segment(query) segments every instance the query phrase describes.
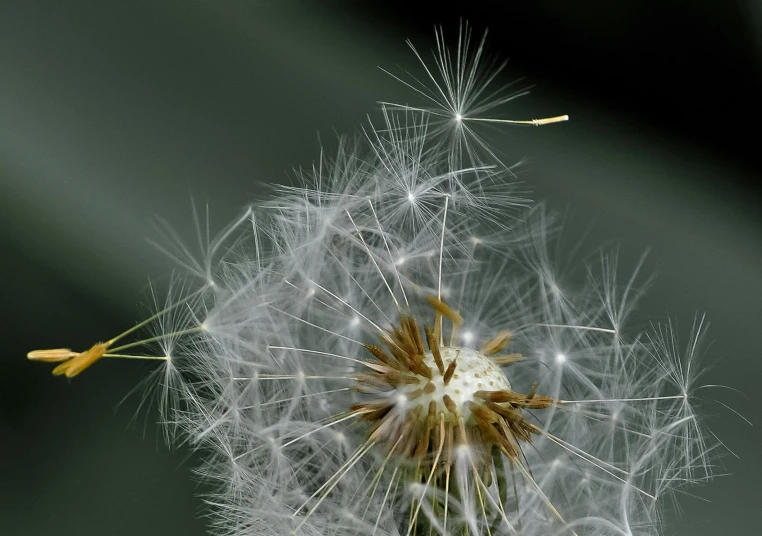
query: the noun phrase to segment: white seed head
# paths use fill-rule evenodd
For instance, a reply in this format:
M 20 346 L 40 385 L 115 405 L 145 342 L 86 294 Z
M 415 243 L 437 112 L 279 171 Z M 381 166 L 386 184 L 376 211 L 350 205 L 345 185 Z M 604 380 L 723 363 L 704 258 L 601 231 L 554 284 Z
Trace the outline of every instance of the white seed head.
M 695 414 L 696 349 L 706 326 L 701 318 L 683 354 L 669 326 L 629 334 L 628 321 L 638 273 L 618 277 L 615 253 L 602 255 L 587 284 L 565 283 L 550 252 L 556 250 L 554 216 L 516 193 L 513 168 L 502 163 L 477 132 L 493 108 L 515 97 L 488 86 L 497 73 L 482 73 L 484 41 L 474 43 L 465 25 L 456 50 L 449 50 L 438 31 L 438 61 L 425 72 L 436 80 L 414 79 L 408 84 L 424 102 L 419 106 L 384 104 L 382 127 L 371 129 L 361 141 L 343 140 L 333 159 L 321 154 L 320 165 L 299 175 L 300 186 L 281 188 L 270 201 L 251 208 L 211 242 L 206 260 L 178 257 L 204 287 L 178 299 L 151 318 L 160 333 L 141 342 L 159 345 L 166 368 L 160 372 L 162 395 L 176 411 L 164 418 L 208 455 L 203 471 L 219 486 L 213 529 L 220 535 L 284 534 L 350 536 L 360 534 L 587 534 L 659 533 L 659 498 L 672 489 L 709 478 L 713 443 Z M 92 363 L 137 345 L 117 343 L 81 353 L 60 349 L 29 353 L 30 360 L 63 362 L 57 371 L 75 374 Z

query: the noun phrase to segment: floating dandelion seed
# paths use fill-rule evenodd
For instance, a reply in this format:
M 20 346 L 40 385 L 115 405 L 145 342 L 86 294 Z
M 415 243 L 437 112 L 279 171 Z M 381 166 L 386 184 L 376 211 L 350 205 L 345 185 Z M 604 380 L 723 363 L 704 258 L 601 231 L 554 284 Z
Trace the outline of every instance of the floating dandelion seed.
M 484 116 L 517 95 L 489 89 L 501 67 L 483 71 L 483 39 L 473 48 L 468 26 L 463 27 L 453 56 L 437 32 L 436 72 L 424 66 L 430 82 L 407 83 L 428 105 L 420 108 L 384 103 L 382 126 L 365 128 L 363 141 L 342 141 L 334 159 L 322 156 L 299 187 L 282 188 L 271 201 L 249 210 L 215 240 L 202 247 L 207 256 L 199 263 L 181 246 L 171 253 L 204 282 L 200 289 L 170 303 L 132 329 L 81 354 L 65 349 L 31 351 L 28 359 L 60 363 L 55 371 L 72 377 L 105 356 L 163 359 L 171 369 L 162 381 L 176 386 L 162 396 L 175 408 L 168 420 L 208 454 L 200 473 L 219 485 L 210 502 L 216 517 L 211 527 L 217 534 L 374 535 L 594 535 L 659 533 L 659 500 L 671 490 L 710 477 L 712 444 L 695 413 L 696 347 L 706 325 L 699 324 L 688 353 L 680 359 L 669 328 L 656 328 L 651 334 L 627 333 L 626 317 L 636 297 L 637 270 L 620 289 L 615 254 L 601 256 L 601 276 L 590 268 L 588 286 L 561 285 L 548 253 L 555 225 L 542 206 L 532 206 L 511 187 L 512 174 L 469 125 L 488 122 L 542 125 L 567 119 L 512 121 Z M 116 347 L 116 341 L 150 324 L 159 324 L 159 334 Z M 163 355 L 123 354 L 126 350 L 159 343 Z M 225 262 L 212 262 L 224 250 Z
M 427 76 L 422 80 L 408 73 L 400 76 L 383 69 L 388 74 L 409 88 L 422 101 L 419 106 L 381 101 L 382 105 L 392 110 L 410 112 L 424 112 L 431 121 L 431 137 L 437 139 L 437 149 L 446 151 L 452 169 L 458 169 L 466 165 L 475 165 L 501 161 L 474 128 L 480 124 L 488 123 L 495 124 L 542 126 L 569 120 L 568 114 L 540 119 L 519 120 L 496 117 L 491 114 L 510 101 L 528 94 L 528 88 L 516 90 L 511 88 L 515 83 L 499 85 L 498 77 L 507 64 L 487 57 L 485 45 L 487 36 L 486 30 L 478 42 L 473 40 L 473 32 L 468 23 L 462 23 L 453 51 L 447 43 L 441 28 L 436 31 L 436 52 L 433 57 L 433 65 L 426 61 L 410 40 L 406 42 L 421 64 Z
M 70 378 L 78 375 L 102 358 L 118 358 L 156 360 L 169 361 L 171 356 L 134 355 L 119 353 L 125 350 L 148 343 L 173 337 L 179 337 L 194 332 L 203 331 L 204 325 L 172 333 L 163 333 L 157 337 L 123 345 L 113 348 L 112 347 L 116 342 L 136 330 L 148 324 L 161 318 L 170 313 L 168 308 L 145 320 L 136 326 L 128 330 L 104 343 L 96 343 L 90 349 L 80 352 L 75 352 L 69 349 L 51 349 L 30 351 L 27 355 L 28 360 L 52 363 L 61 363 L 53 369 L 53 375 L 64 375 Z

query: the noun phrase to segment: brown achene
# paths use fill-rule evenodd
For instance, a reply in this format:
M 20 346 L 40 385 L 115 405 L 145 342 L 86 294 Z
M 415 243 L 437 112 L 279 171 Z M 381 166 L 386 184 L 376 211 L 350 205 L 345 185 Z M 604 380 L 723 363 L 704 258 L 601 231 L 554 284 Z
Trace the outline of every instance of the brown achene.
M 97 343 L 87 350 L 82 352 L 75 352 L 69 349 L 61 349 L 39 350 L 32 351 L 27 354 L 28 359 L 34 361 L 61 363 L 53 369 L 53 375 L 64 375 L 69 378 L 74 377 L 89 367 L 105 355 L 112 341 L 104 343 Z

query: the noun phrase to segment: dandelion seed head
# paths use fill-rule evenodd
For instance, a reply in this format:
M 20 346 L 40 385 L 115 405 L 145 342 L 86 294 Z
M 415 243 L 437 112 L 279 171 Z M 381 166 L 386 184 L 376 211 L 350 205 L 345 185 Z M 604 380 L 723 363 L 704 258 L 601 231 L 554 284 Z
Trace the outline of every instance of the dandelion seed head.
M 693 396 L 701 370 L 695 365 L 706 323 L 698 317 L 685 351 L 670 324 L 629 333 L 628 315 L 638 295 L 639 267 L 620 284 L 615 252 L 603 255 L 578 286 L 551 254 L 563 240 L 560 223 L 541 205 L 533 205 L 514 188 L 513 166 L 505 165 L 474 130 L 482 122 L 501 123 L 497 109 L 522 93 L 494 86 L 502 65 L 487 58 L 483 39 L 474 41 L 467 24 L 449 49 L 438 30 L 434 65 L 422 61 L 424 75 L 404 83 L 426 102 L 421 107 L 383 103 L 381 124 L 364 128 L 359 139 L 342 138 L 334 156 L 322 154 L 313 169 L 299 173 L 300 185 L 280 188 L 272 200 L 249 208 L 215 239 L 202 239 L 204 259 L 195 259 L 181 246 L 171 252 L 204 288 L 173 299 L 149 318 L 156 332 L 134 343 L 119 344 L 123 334 L 83 352 L 61 349 L 30 352 L 29 359 L 56 362 L 72 375 L 122 349 L 160 346 L 149 358 L 166 361 L 159 373 L 166 421 L 209 454 L 201 473 L 221 486 L 214 499 L 216 534 L 228 536 L 251 534 L 335 535 L 450 534 L 628 534 L 635 525 L 645 533 L 658 532 L 658 497 L 711 476 L 713 442 L 696 415 Z

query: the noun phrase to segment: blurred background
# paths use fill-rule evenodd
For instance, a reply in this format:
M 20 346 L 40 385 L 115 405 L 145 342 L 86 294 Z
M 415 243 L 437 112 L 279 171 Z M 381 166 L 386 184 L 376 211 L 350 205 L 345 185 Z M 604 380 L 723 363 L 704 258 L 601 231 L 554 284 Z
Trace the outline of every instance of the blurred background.
M 706 312 L 711 321 L 704 382 L 736 388 L 750 398 L 725 390 L 705 390 L 709 425 L 731 450 L 719 462 L 718 473 L 729 474 L 667 505 L 667 535 L 759 534 L 762 523 L 762 434 L 722 405 L 728 405 L 759 426 L 762 410 L 755 398 L 762 380 L 759 332 L 762 321 L 762 235 L 759 126 L 762 119 L 762 4 L 758 2 L 606 2 L 601 0 L 469 2 L 455 10 L 418 8 L 414 2 L 248 0 L 16 1 L 0 0 L 0 238 L 3 314 L 0 397 L 0 533 L 24 535 L 204 535 L 204 508 L 191 474 L 197 460 L 182 449 L 172 452 L 162 444 L 151 410 L 134 417 L 140 396 L 126 396 L 152 368 L 151 363 L 104 362 L 71 381 L 50 376 L 50 367 L 25 361 L 29 349 L 52 347 L 88 348 L 144 317 L 148 279 L 162 281 L 176 266 L 148 241 L 158 239 L 157 216 L 169 221 L 186 240 L 193 242 L 191 200 L 209 207 L 213 229 L 235 218 L 243 204 L 267 196 L 267 184 L 289 182 L 294 167 L 309 166 L 318 155 L 318 136 L 330 148 L 337 134 L 353 131 L 378 109 L 377 100 L 411 101 L 410 92 L 376 67 L 421 73 L 404 40 L 409 37 L 425 53 L 434 45 L 433 27 L 441 23 L 453 44 L 460 16 L 470 21 L 478 35 L 488 26 L 490 54 L 511 59 L 501 79 L 534 85 L 532 94 L 511 103 L 503 116 L 526 119 L 569 113 L 571 122 L 540 128 L 496 128 L 493 138 L 508 161 L 529 158 L 520 176 L 541 200 L 569 214 L 568 237 L 588 235 L 584 244 L 619 243 L 622 267 L 632 267 L 645 248 L 652 248 L 645 269 L 658 275 L 640 307 L 641 318 L 676 318 L 685 341 L 695 312 Z

